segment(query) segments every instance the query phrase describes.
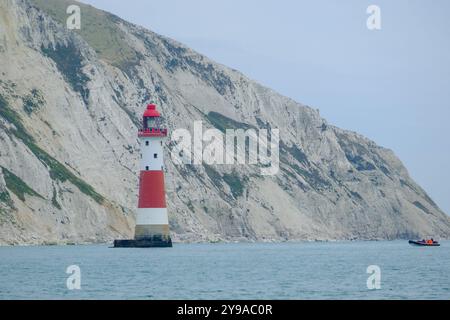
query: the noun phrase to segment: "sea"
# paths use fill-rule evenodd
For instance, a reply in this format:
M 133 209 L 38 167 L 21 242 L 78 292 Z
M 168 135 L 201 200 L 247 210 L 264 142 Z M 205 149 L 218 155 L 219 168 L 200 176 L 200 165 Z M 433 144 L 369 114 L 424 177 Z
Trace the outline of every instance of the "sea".
M 344 242 L 225 243 L 197 244 L 174 244 L 173 248 L 111 248 L 111 244 L 97 245 L 25 246 L 0 247 L 0 299 L 208 299 L 371 299 L 450 299 L 450 241 L 443 241 L 441 247 L 413 247 L 405 241 L 350 241 Z

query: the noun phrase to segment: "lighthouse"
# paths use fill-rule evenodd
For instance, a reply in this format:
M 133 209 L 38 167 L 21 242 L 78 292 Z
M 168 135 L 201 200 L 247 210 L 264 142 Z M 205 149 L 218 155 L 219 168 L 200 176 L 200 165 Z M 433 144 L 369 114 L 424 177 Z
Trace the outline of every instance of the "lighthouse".
M 143 115 L 142 126 L 138 133 L 141 148 L 139 173 L 139 196 L 134 239 L 126 240 L 114 240 L 114 247 L 172 247 L 172 242 L 170 236 L 168 218 L 165 195 L 164 170 L 163 151 L 163 142 L 167 135 L 167 129 L 161 126 L 161 116 L 154 104 L 149 104 Z

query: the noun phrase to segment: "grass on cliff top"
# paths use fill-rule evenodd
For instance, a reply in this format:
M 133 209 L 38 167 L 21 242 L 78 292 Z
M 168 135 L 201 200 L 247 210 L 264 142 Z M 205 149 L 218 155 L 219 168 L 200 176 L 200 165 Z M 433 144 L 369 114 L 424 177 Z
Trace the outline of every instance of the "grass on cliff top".
M 2 171 L 5 180 L 6 186 L 9 190 L 15 194 L 20 200 L 25 201 L 25 196 L 26 194 L 32 196 L 38 197 L 42 199 L 45 199 L 30 187 L 21 179 L 17 176 L 5 168 L 4 167 L 0 167 Z
M 65 27 L 67 19 L 70 15 L 65 12 L 70 5 L 76 5 L 80 7 L 80 16 L 81 26 L 80 30 L 74 30 L 96 51 L 100 58 L 113 65 L 121 68 L 127 65 L 132 61 L 140 61 L 137 53 L 126 43 L 125 39 L 126 35 L 116 24 L 119 18 L 111 14 L 93 7 L 76 1 L 64 0 L 31 0 L 31 3 L 52 17 L 56 21 Z
M 33 137 L 29 134 L 23 125 L 20 116 L 17 112 L 10 108 L 5 98 L 0 94 L 0 116 L 8 122 L 14 125 L 16 128 L 9 129 L 8 132 L 21 140 L 38 159 L 48 167 L 51 178 L 62 182 L 69 181 L 78 188 L 81 192 L 90 197 L 98 203 L 102 203 L 104 201 L 104 197 L 97 193 L 94 188 L 84 181 L 76 176 L 61 163 L 39 147 L 36 144 Z

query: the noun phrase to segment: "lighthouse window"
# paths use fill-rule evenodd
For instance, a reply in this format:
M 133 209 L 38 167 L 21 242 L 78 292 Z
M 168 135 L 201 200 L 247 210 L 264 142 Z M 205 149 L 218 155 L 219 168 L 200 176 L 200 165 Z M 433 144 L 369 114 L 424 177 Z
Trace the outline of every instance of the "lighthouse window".
M 147 172 L 149 170 L 149 166 L 148 166 L 145 167 Z
M 145 144 L 147 146 L 149 146 L 149 141 L 146 141 Z
M 157 153 L 155 153 L 154 156 L 155 160 L 157 157 Z
M 149 129 L 156 127 L 157 127 L 156 119 L 152 117 L 149 117 L 147 120 L 147 128 L 151 128 Z

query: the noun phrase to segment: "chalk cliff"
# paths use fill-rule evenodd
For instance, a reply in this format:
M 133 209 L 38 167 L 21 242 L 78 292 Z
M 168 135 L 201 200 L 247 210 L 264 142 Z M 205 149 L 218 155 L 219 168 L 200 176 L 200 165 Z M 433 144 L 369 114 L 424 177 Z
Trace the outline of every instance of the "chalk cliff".
M 139 147 L 136 133 L 139 125 L 139 118 L 147 102 L 155 102 L 163 113 L 165 125 L 171 130 L 178 128 L 192 129 L 194 121 L 203 121 L 205 128 L 280 128 L 280 167 L 277 175 L 262 176 L 258 165 L 182 165 L 175 165 L 168 153 L 175 146 L 167 140 L 166 169 L 167 202 L 172 233 L 175 241 L 344 239 L 386 239 L 416 237 L 426 235 L 449 238 L 450 219 L 411 178 L 406 169 L 392 151 L 379 146 L 359 134 L 340 129 L 326 122 L 316 110 L 285 97 L 249 79 L 239 72 L 219 64 L 175 41 L 124 21 L 109 13 L 81 4 L 82 29 L 74 31 L 66 29 L 66 7 L 75 1 L 39 0 L 1 0 L 0 5 L 0 244 L 16 244 L 100 242 L 133 236 L 135 210 L 137 201 Z

